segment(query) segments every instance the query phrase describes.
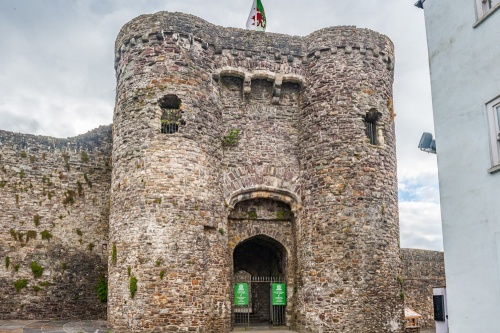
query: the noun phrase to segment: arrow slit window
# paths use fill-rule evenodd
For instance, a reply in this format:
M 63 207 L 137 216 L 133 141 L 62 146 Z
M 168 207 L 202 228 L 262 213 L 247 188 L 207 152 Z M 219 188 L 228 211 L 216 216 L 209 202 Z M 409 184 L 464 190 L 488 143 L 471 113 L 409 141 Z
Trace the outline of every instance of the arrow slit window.
M 378 109 L 372 108 L 366 114 L 363 118 L 365 125 L 365 133 L 369 140 L 370 144 L 375 145 L 383 145 L 383 137 L 382 128 L 379 124 L 379 120 L 382 114 L 376 110 Z
M 499 171 L 500 169 L 494 167 L 500 167 L 500 96 L 494 100 L 486 105 L 487 109 L 487 113 L 489 128 L 490 145 L 492 161 L 492 166 Z

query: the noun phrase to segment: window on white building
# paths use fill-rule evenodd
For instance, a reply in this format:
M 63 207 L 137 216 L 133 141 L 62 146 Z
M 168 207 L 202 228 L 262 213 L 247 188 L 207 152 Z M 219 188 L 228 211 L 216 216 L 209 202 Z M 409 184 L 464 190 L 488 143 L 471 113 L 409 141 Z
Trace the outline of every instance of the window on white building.
M 475 0 L 476 3 L 477 17 L 478 20 L 484 17 L 484 16 L 492 11 L 497 9 L 500 5 L 500 0 Z
M 499 97 L 487 104 L 487 113 L 489 126 L 490 140 L 491 151 L 492 159 L 492 163 L 494 171 L 500 170 L 500 97 Z

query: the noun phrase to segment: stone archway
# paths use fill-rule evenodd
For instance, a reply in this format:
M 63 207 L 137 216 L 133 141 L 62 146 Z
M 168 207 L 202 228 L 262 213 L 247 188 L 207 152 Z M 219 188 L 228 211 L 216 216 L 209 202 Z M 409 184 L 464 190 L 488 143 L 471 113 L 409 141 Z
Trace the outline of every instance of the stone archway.
M 240 243 L 235 249 L 233 253 L 233 259 L 234 281 L 236 286 L 244 282 L 247 286 L 248 292 L 248 305 L 243 307 L 234 305 L 233 310 L 233 324 L 259 326 L 263 325 L 274 326 L 286 326 L 286 304 L 279 306 L 273 304 L 272 295 L 273 286 L 278 284 L 281 291 L 281 285 L 286 286 L 287 264 L 287 252 L 283 245 L 271 238 L 264 235 L 257 235 Z
M 296 258 L 295 244 L 294 215 L 289 204 L 269 198 L 256 198 L 250 196 L 248 200 L 237 202 L 229 215 L 228 222 L 229 249 L 233 265 L 233 283 L 248 283 L 249 293 L 249 303 L 247 317 L 243 318 L 253 325 L 290 325 L 293 317 Z M 286 286 L 286 306 L 279 308 L 273 306 L 271 299 L 271 288 L 273 284 L 280 283 Z M 236 317 L 241 314 L 242 308 L 233 308 L 233 323 L 240 324 Z
M 283 245 L 268 236 L 262 235 L 257 235 L 242 242 L 234 249 L 233 256 L 233 268 L 235 273 L 242 271 L 248 272 L 252 276 L 266 277 L 277 276 L 286 277 L 287 259 L 287 252 Z

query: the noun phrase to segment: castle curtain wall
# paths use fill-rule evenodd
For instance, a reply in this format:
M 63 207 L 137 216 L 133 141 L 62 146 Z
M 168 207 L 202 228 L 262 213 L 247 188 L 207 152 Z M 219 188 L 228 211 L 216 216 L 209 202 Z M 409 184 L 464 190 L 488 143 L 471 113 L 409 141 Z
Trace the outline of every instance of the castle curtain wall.
M 0 272 L 0 319 L 106 319 L 106 300 L 98 298 L 96 287 L 100 278 L 105 286 L 107 277 L 109 193 L 111 177 L 111 126 L 103 126 L 86 134 L 67 139 L 61 139 L 0 131 L 0 257 L 2 261 Z

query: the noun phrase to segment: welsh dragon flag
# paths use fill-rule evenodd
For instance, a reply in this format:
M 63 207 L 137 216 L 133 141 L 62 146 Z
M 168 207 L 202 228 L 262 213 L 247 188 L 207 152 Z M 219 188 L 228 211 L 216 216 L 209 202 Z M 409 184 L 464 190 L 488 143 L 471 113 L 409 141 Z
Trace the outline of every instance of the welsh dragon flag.
M 262 4 L 261 0 L 254 0 L 246 25 L 246 29 L 261 31 L 265 31 L 266 27 L 266 18 L 264 8 Z

